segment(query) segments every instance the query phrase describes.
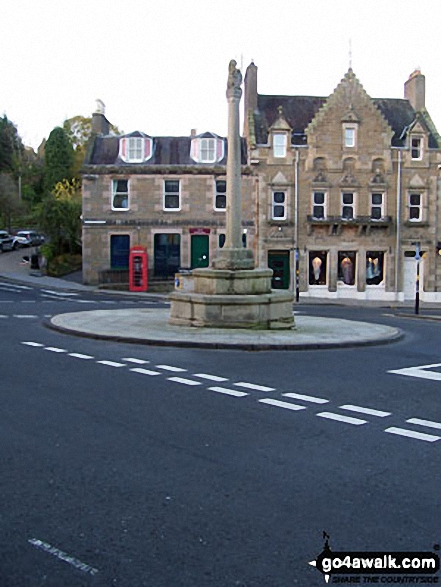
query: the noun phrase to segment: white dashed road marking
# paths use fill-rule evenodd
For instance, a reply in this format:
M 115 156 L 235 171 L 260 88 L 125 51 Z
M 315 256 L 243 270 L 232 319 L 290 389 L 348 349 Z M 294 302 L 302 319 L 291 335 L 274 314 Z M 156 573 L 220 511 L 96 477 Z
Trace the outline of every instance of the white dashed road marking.
M 150 361 L 134 358 L 124 358 L 121 360 L 128 362 L 136 364 L 146 364 L 150 363 Z
M 268 392 L 271 391 L 275 391 L 275 388 L 272 388 L 264 386 L 249 383 L 243 382 L 239 382 L 234 384 L 236 386 L 258 391 L 264 391 Z
M 288 392 L 290 393 L 284 393 L 283 396 L 295 399 L 303 400 L 309 402 L 318 404 L 322 404 L 329 403 L 329 400 L 321 398 L 314 397 L 312 396 L 294 393 Z
M 379 417 L 386 417 L 391 415 L 391 413 L 377 410 L 358 406 L 354 405 L 343 405 L 339 408 L 346 410 L 374 416 Z
M 424 441 L 430 442 L 434 442 L 441 439 L 441 437 L 427 434 L 414 431 L 406 429 L 396 427 L 392 427 L 385 430 L 385 432 L 392 434 L 398 435 Z
M 185 369 L 167 365 L 155 365 L 156 368 L 161 369 L 172 372 L 186 372 L 187 370 Z
M 200 373 L 198 374 L 194 374 L 193 376 L 212 381 L 217 382 L 221 382 L 228 381 L 228 379 L 226 378 L 208 374 Z
M 186 385 L 191 386 L 196 386 L 201 385 L 201 382 L 187 379 L 178 377 L 169 377 L 168 380 Z
M 123 367 L 127 366 L 125 364 L 111 361 L 101 360 L 102 361 L 97 361 L 98 364 L 100 364 L 113 367 Z
M 86 573 L 93 575 L 97 574 L 98 570 L 86 564 L 55 547 L 47 543 L 40 540 L 34 539 L 29 539 L 28 542 L 34 546 L 48 553 L 80 570 Z
M 13 316 L 14 318 L 25 319 L 34 319 L 39 317 L 36 315 L 18 315 L 14 314 Z
M 262 400 L 257 400 L 261 403 L 262 403 L 274 406 L 291 410 L 296 411 L 302 410 L 306 409 L 306 407 L 287 402 L 279 401 L 281 400 L 271 399 L 260 399 Z
M 29 341 L 25 341 L 21 343 L 21 344 L 33 347 L 44 347 L 44 345 L 40 343 Z
M 243 397 L 249 395 L 248 393 L 239 391 L 237 390 L 220 387 L 210 387 L 209 390 L 217 392 L 223 394 L 230 395 L 236 397 Z
M 441 423 L 425 420 L 416 418 L 406 420 L 407 423 L 423 426 L 436 429 L 441 429 Z
M 153 376 L 157 375 L 161 375 L 161 373 L 156 371 L 149 370 L 142 368 L 133 368 L 129 371 L 145 375 Z
M 66 349 L 62 349 L 55 347 L 44 347 L 44 351 L 45 350 L 56 353 L 67 353 L 67 351 Z
M 82 354 L 78 353 L 69 353 L 69 356 L 76 358 L 87 360 L 90 359 L 94 359 L 94 357 L 92 356 Z
M 323 412 L 315 414 L 320 417 L 337 421 L 354 425 L 360 425 L 368 423 L 366 420 L 362 420 L 357 418 L 350 417 L 337 414 L 330 412 Z

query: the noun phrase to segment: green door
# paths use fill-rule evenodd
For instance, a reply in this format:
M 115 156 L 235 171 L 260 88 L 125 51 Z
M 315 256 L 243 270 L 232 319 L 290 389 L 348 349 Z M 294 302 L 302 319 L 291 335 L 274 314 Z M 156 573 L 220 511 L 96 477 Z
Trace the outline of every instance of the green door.
M 289 289 L 290 281 L 289 251 L 268 251 L 268 267 L 273 270 L 273 275 L 271 285 L 272 289 Z
M 209 263 L 209 235 L 191 235 L 191 268 L 199 268 L 208 267 Z

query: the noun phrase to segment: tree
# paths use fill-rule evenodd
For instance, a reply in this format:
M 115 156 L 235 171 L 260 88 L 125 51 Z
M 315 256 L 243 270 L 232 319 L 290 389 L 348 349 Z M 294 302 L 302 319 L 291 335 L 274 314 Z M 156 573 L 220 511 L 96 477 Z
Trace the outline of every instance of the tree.
M 21 205 L 18 196 L 18 192 L 16 183 L 10 174 L 4 173 L 0 173 L 0 213 L 4 223 L 7 227 L 9 232 L 11 232 L 12 222 L 12 215 L 19 212 L 21 209 Z
M 71 142 L 65 130 L 60 127 L 56 127 L 51 132 L 45 146 L 44 157 L 44 185 L 46 193 L 51 192 L 54 188 L 56 184 L 65 180 L 70 181 L 74 175 L 73 171 L 74 165 L 74 150 Z
M 74 179 L 70 181 L 66 180 L 57 183 L 51 193 L 45 197 L 39 207 L 39 224 L 41 228 L 49 238 L 53 256 L 60 255 L 67 252 L 73 254 L 81 251 L 81 185 L 78 179 Z
M 75 151 L 74 176 L 79 177 L 81 168 L 92 137 L 92 117 L 86 117 L 78 115 L 64 121 L 63 127 L 73 146 Z M 110 125 L 110 134 L 120 135 L 121 131 L 114 125 Z
M 20 159 L 24 149 L 21 139 L 18 134 L 17 127 L 4 115 L 0 120 L 0 173 L 4 172 L 9 173 L 16 172 L 19 165 Z

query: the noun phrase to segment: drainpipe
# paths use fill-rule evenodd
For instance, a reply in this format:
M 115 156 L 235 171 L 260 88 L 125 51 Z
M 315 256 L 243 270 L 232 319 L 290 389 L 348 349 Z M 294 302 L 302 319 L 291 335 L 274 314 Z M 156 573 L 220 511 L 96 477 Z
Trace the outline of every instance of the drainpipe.
M 295 268 L 295 295 L 296 303 L 300 302 L 299 301 L 299 245 L 298 241 L 299 229 L 299 150 L 296 148 L 295 174 L 294 197 L 294 220 L 295 224 L 294 229 L 294 250 L 295 262 L 294 260 Z
M 396 300 L 398 303 L 399 293 L 399 280 L 401 265 L 400 245 L 401 241 L 401 191 L 402 155 L 401 150 L 398 150 L 397 184 L 397 194 L 396 217 L 396 231 L 395 256 L 396 256 L 395 263 L 395 272 Z

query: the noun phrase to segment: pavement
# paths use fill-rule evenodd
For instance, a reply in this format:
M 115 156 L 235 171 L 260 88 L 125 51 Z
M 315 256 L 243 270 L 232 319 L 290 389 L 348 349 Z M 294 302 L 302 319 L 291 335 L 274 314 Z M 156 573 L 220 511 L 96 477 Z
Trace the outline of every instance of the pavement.
M 295 313 L 295 330 L 275 330 L 265 331 L 240 329 L 193 328 L 168 325 L 169 309 L 134 308 L 129 309 L 99 310 L 61 314 L 53 317 L 45 323 L 49 327 L 68 334 L 99 339 L 162 346 L 173 346 L 203 348 L 258 350 L 300 350 L 365 346 L 392 343 L 402 338 L 405 334 L 398 328 L 378 324 L 331 318 L 314 317 Z M 167 302 L 168 294 L 121 292 L 100 289 L 81 284 L 81 271 L 61 279 L 30 273 L 29 265 L 22 262 L 23 251 L 0 254 L 0 277 L 10 281 L 33 285 L 37 287 L 78 292 L 105 293 L 123 297 L 129 295 L 140 299 Z M 312 300 L 308 298 L 293 308 L 314 304 L 380 307 L 391 309 L 398 315 L 436 320 L 441 320 L 441 304 L 421 304 L 424 314 L 412 316 L 413 304 L 409 303 L 361 302 L 354 300 Z

